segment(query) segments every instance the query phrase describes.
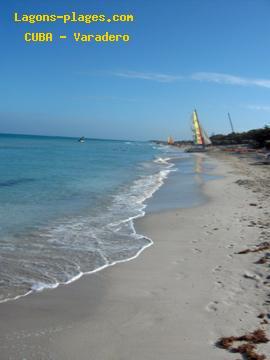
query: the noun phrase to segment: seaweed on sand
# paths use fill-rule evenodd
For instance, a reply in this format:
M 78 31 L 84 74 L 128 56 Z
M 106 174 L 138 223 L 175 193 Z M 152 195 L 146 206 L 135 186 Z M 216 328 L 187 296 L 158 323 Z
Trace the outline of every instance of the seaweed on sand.
M 242 354 L 245 359 L 250 360 L 265 360 L 266 356 L 262 354 L 258 354 L 256 350 L 256 344 L 269 342 L 269 340 L 266 335 L 265 331 L 261 329 L 258 329 L 254 331 L 238 337 L 234 336 L 227 337 L 223 337 L 218 340 L 217 345 L 222 348 L 234 353 L 238 353 Z M 244 340 L 246 343 L 238 346 L 233 348 L 234 342 L 239 342 Z
M 268 262 L 269 258 L 270 257 L 266 255 L 260 258 L 260 259 L 255 262 L 255 264 L 264 264 Z
M 252 252 L 252 253 L 255 252 L 265 251 L 270 249 L 270 243 L 268 242 L 264 242 L 255 246 L 257 247 L 253 249 L 246 249 L 239 252 L 236 254 L 246 254 Z
M 243 344 L 238 347 L 239 348 L 233 349 L 236 351 L 234 352 L 240 353 L 248 360 L 265 360 L 266 358 L 267 357 L 263 354 L 258 354 L 256 351 L 256 347 L 254 344 L 246 343 L 248 344 Z

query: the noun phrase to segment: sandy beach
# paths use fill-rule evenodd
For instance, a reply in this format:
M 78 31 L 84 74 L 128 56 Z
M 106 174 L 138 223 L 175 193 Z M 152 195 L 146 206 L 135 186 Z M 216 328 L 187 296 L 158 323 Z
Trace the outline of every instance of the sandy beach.
M 136 231 L 154 240 L 154 245 L 149 247 L 137 258 L 82 278 L 72 284 L 22 298 L 18 300 L 0 304 L 0 316 L 1 360 L 46 360 L 139 360 L 175 359 L 188 360 L 206 359 L 211 360 L 240 359 L 242 355 L 229 352 L 216 346 L 217 340 L 223 336 L 239 336 L 260 328 L 268 332 L 267 316 L 263 319 L 258 317 L 261 313 L 268 314 L 270 305 L 268 294 L 269 288 L 267 256 L 263 264 L 254 264 L 263 256 L 267 255 L 267 250 L 237 254 L 246 249 L 255 249 L 260 243 L 269 241 L 269 215 L 270 175 L 269 166 L 251 165 L 255 160 L 216 154 L 209 160 L 214 166 L 213 173 L 221 178 L 204 183 L 203 190 L 208 201 L 202 205 L 187 209 L 174 209 L 147 215 L 135 222 Z M 270 357 L 270 347 L 267 343 L 258 345 L 258 352 Z

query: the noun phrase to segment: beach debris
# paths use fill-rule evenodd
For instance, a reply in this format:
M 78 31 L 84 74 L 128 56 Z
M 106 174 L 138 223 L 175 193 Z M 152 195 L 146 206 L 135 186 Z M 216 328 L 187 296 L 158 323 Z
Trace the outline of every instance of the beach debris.
M 255 203 L 251 203 L 248 205 L 253 206 L 257 206 L 257 204 Z
M 252 251 L 250 249 L 246 249 L 246 250 L 241 251 L 236 254 L 246 254 Z
M 264 264 L 268 262 L 269 258 L 269 254 L 267 254 L 265 255 L 255 262 L 255 264 Z
M 241 186 L 242 185 L 249 185 L 252 181 L 244 179 L 240 179 L 236 181 L 235 182 L 235 183 Z
M 268 250 L 270 250 L 270 243 L 266 241 L 267 242 L 263 242 L 257 245 L 256 246 L 255 248 L 247 249 L 241 251 L 236 254 L 246 254 L 252 252 L 258 252 Z
M 250 360 L 265 360 L 266 356 L 263 354 L 258 354 L 256 350 L 257 349 L 256 344 L 267 343 L 269 340 L 266 335 L 265 331 L 261 329 L 258 329 L 254 331 L 238 337 L 234 336 L 227 337 L 223 337 L 218 340 L 216 346 L 220 347 L 233 353 L 240 353 L 245 359 Z M 236 347 L 233 346 L 235 342 L 242 342 L 242 341 L 246 342 Z M 258 316 L 264 315 L 263 313 Z
M 264 313 L 262 313 L 257 316 L 260 320 L 261 318 L 261 323 L 262 325 L 269 324 L 269 321 L 265 318 L 267 317 L 268 319 L 268 315 Z
M 259 281 L 261 278 L 259 276 L 248 271 L 246 271 L 244 275 L 245 278 L 251 279 Z

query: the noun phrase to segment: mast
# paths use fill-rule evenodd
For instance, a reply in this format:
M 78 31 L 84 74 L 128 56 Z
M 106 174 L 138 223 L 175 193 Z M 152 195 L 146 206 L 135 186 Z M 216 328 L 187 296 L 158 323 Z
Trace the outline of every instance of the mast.
M 230 114 L 228 111 L 228 116 L 231 127 L 232 133 L 236 132 L 234 130 L 234 129 Z

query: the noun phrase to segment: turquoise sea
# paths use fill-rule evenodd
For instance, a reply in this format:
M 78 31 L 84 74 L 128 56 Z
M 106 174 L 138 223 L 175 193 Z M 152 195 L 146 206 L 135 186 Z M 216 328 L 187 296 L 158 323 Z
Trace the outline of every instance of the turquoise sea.
M 0 301 L 4 301 L 47 288 L 52 288 L 75 280 L 83 274 L 93 272 L 121 261 L 125 261 L 136 256 L 146 247 L 152 244 L 152 240 L 136 233 L 133 224 L 133 219 L 144 215 L 147 204 L 154 211 L 157 207 L 152 196 L 166 180 L 178 187 L 178 197 L 185 199 L 186 203 L 191 203 L 191 187 L 198 190 L 196 164 L 193 155 L 186 154 L 172 147 L 158 145 L 148 142 L 117 141 L 88 139 L 85 143 L 80 143 L 74 138 L 10 135 L 2 135 L 0 137 Z

